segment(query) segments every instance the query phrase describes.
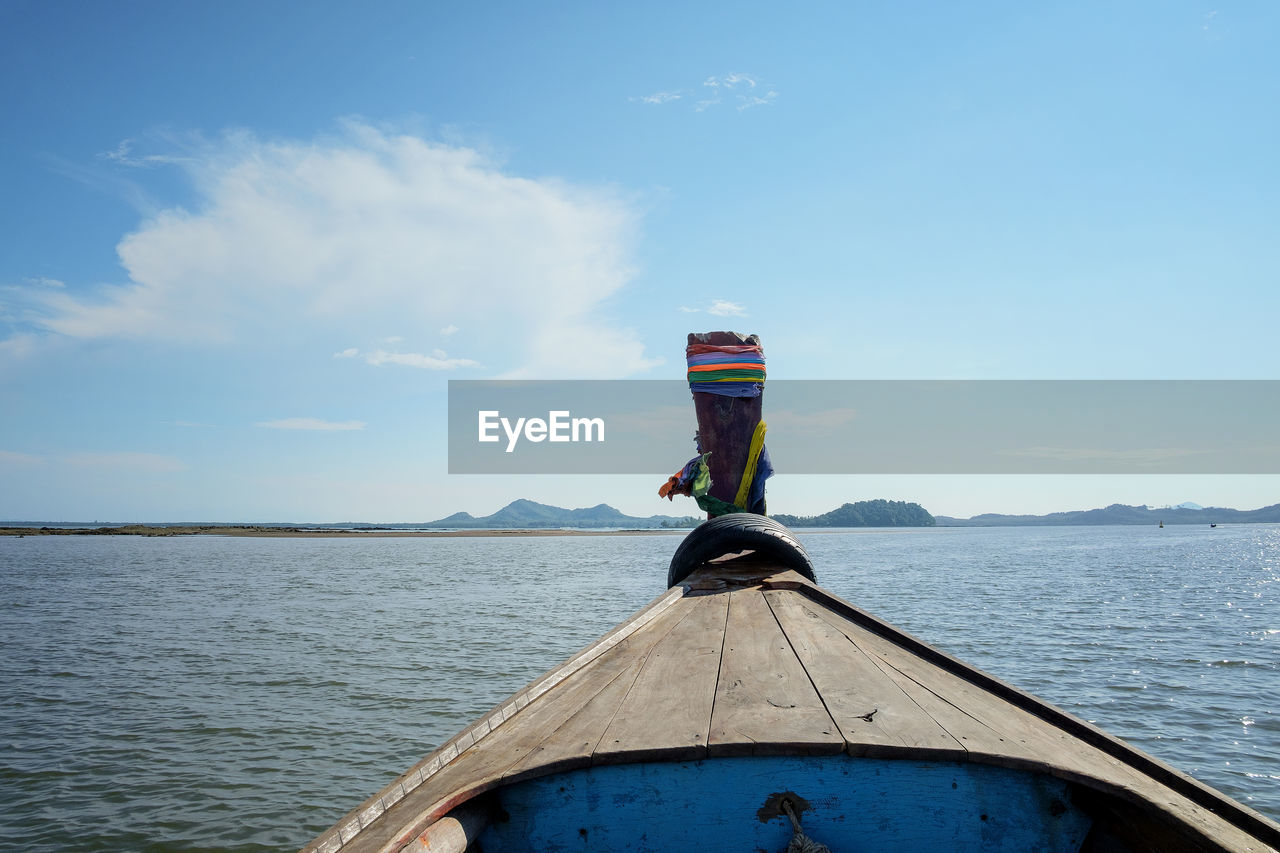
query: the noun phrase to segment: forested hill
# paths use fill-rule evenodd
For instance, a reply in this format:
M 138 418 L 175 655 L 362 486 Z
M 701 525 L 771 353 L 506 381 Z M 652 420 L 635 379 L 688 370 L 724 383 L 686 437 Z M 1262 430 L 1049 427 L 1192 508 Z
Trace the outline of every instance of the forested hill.
M 813 516 L 798 516 L 786 514 L 772 514 L 774 519 L 790 527 L 924 527 L 935 526 L 935 519 L 930 513 L 917 503 L 876 499 L 845 504 L 824 514 Z
M 1011 526 L 1034 525 L 1129 525 L 1253 523 L 1280 523 L 1280 503 L 1253 510 L 1240 510 L 1216 507 L 1200 507 L 1184 506 L 1159 508 L 1114 504 L 1107 507 L 1082 511 L 1058 512 L 1045 515 L 1018 515 L 984 514 L 965 519 L 940 516 L 936 522 L 941 526 Z
M 624 528 L 633 529 L 691 527 L 698 523 L 698 518 L 657 515 L 646 517 L 629 516 L 606 504 L 580 509 L 568 509 L 547 505 L 520 498 L 488 516 L 476 517 L 463 511 L 419 526 L 427 528 L 464 529 L 531 529 L 569 527 L 574 528 Z

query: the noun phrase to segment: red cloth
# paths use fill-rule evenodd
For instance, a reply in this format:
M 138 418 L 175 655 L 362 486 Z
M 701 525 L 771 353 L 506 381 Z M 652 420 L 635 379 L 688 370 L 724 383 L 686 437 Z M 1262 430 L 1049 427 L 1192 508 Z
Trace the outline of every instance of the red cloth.
M 710 353 L 753 353 L 762 354 L 762 347 L 758 345 L 730 345 L 720 346 L 705 344 L 691 344 L 686 347 L 686 356 Z

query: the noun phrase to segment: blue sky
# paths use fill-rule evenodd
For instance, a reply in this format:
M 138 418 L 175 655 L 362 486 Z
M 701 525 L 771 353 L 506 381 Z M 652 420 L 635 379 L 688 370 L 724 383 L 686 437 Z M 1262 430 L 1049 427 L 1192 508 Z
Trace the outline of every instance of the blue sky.
M 1278 378 L 1280 168 L 1280 8 L 1269 2 L 799 4 L 610 4 L 21 2 L 0 1 L 0 234 L 0 519 L 422 521 L 462 509 L 483 515 L 520 496 L 571 507 L 607 502 L 633 513 L 693 513 L 692 505 L 659 503 L 656 477 L 451 477 L 446 474 L 444 395 L 448 378 L 680 378 L 685 332 L 729 327 L 762 335 L 773 378 Z M 863 497 L 917 500 L 936 513 L 1048 511 L 1123 502 L 1258 506 L 1280 501 L 1279 477 L 789 477 L 781 470 L 769 489 L 775 511 L 814 512 Z

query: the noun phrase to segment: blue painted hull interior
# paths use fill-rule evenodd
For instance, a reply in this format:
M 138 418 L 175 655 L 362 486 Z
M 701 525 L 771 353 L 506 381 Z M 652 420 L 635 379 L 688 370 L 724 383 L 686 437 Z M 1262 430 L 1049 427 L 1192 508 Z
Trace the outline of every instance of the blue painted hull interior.
M 751 757 L 601 766 L 541 777 L 497 790 L 496 817 L 479 839 L 483 851 L 658 851 L 662 850 L 735 851 L 785 851 L 793 833 L 787 817 L 759 815 L 771 795 L 790 793 L 809 804 L 799 815 L 805 834 L 834 851 L 1079 851 L 1089 831 L 1092 820 L 1074 804 L 1068 784 L 1047 775 L 978 764 L 834 757 Z

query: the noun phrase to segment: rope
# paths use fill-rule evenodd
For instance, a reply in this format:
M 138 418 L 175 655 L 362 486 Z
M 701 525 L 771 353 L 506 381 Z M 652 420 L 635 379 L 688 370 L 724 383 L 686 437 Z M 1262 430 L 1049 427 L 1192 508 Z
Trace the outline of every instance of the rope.
M 804 835 L 800 822 L 794 811 L 790 799 L 784 798 L 781 804 L 792 825 L 793 835 L 785 853 L 832 853 L 828 847 Z

